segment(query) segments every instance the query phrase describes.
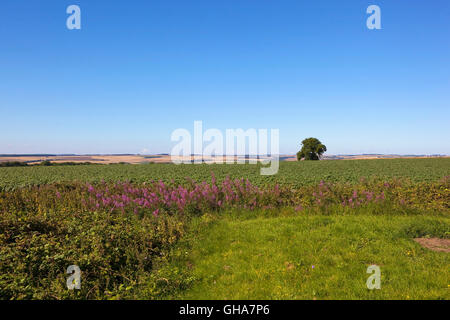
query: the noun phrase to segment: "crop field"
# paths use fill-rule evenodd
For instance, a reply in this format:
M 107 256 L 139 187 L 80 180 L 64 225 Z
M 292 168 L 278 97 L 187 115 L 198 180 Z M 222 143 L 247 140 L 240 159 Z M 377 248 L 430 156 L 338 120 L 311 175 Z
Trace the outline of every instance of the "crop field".
M 0 168 L 0 299 L 406 299 L 450 299 L 450 293 L 450 158 L 436 159 L 334 160 L 324 161 L 281 162 L 279 173 L 268 177 L 259 175 L 259 165 L 207 165 L 139 164 L 10 167 Z M 67 290 L 65 269 L 70 265 L 78 265 L 82 272 L 80 290 Z M 366 285 L 367 267 L 375 264 L 381 268 L 381 289 L 370 290 Z M 427 240 L 432 240 L 435 247 L 422 246 Z
M 358 183 L 361 178 L 375 178 L 383 180 L 389 180 L 397 178 L 408 179 L 414 182 L 431 182 L 450 175 L 450 158 L 433 158 L 431 159 L 386 159 L 342 161 L 338 160 L 295 162 L 280 162 L 280 168 L 278 174 L 271 176 L 260 176 L 260 165 L 237 164 L 233 165 L 203 164 L 198 165 L 150 164 L 131 165 L 121 164 L 42 167 L 22 167 L 0 168 L 0 189 L 6 190 L 33 185 L 39 185 L 57 182 L 99 182 L 103 180 L 108 182 L 127 181 L 138 183 L 161 180 L 167 182 L 173 180 L 177 183 L 185 183 L 187 177 L 199 181 L 209 180 L 212 171 L 220 182 L 227 176 L 231 178 L 247 178 L 256 185 L 273 185 L 277 183 L 281 185 L 302 186 L 316 184 L 323 180 L 329 182 L 341 182 Z

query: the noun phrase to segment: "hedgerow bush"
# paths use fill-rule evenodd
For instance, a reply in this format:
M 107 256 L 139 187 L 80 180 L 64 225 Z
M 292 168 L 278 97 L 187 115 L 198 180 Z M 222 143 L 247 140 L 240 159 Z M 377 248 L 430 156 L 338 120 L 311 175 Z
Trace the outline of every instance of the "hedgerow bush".
M 3 214 L 0 223 L 0 298 L 5 299 L 101 299 L 124 296 L 123 287 L 129 291 L 139 284 L 139 280 L 145 278 L 147 273 L 151 272 L 155 259 L 164 258 L 168 247 L 177 241 L 184 231 L 183 219 L 167 216 L 156 218 L 149 216 L 138 217 L 131 214 L 114 214 L 103 211 L 94 212 L 82 211 L 57 213 L 32 213 L 20 212 Z M 81 290 L 67 290 L 65 279 L 69 276 L 65 272 L 69 265 L 78 265 L 82 272 Z

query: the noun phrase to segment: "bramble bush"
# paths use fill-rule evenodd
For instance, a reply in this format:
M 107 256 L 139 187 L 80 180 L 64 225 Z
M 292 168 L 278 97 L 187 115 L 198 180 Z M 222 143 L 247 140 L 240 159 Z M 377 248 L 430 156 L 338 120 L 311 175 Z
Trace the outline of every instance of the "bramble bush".
M 168 216 L 156 218 L 152 217 L 138 217 L 126 214 L 112 214 L 104 211 L 92 212 L 86 211 L 68 212 L 46 214 L 18 212 L 11 214 L 3 214 L 0 223 L 1 262 L 0 269 L 0 298 L 5 299 L 97 299 L 117 297 L 123 287 L 131 289 L 152 270 L 153 260 L 163 258 L 168 249 L 184 232 L 183 220 Z M 73 264 L 78 265 L 82 271 L 82 283 L 81 290 L 68 291 L 66 285 L 66 268 Z

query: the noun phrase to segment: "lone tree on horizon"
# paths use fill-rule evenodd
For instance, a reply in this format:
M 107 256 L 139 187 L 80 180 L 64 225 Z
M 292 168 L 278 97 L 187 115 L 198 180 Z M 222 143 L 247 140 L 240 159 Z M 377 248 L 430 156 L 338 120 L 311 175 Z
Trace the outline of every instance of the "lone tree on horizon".
M 304 139 L 302 142 L 302 146 L 301 150 L 297 153 L 297 160 L 299 161 L 303 159 L 306 160 L 319 160 L 321 157 L 323 153 L 327 151 L 327 149 L 325 145 L 321 143 L 321 141 L 316 138 L 310 138 Z

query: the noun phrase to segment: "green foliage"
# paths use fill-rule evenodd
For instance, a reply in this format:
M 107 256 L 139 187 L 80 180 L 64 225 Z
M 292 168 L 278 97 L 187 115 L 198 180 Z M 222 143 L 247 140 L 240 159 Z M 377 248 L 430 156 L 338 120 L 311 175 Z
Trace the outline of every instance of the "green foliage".
M 175 250 L 174 246 L 185 234 L 191 220 L 212 221 L 228 216 L 232 219 L 247 220 L 297 215 L 317 215 L 333 217 L 370 215 L 383 217 L 395 215 L 449 216 L 450 179 L 443 179 L 432 183 L 413 183 L 397 180 L 386 182 L 361 180 L 359 184 L 321 182 L 317 185 L 298 188 L 281 187 L 279 191 L 267 188 L 278 195 L 274 198 L 265 198 L 255 204 L 255 212 L 240 209 L 233 212 L 200 207 L 200 212 L 182 214 L 175 211 L 153 216 L 152 210 L 139 212 L 115 210 L 105 207 L 87 206 L 86 201 L 93 198 L 86 185 L 74 183 L 39 186 L 0 192 L 0 299 L 100 299 L 159 298 L 176 295 L 178 291 L 186 289 L 198 276 L 192 275 L 183 266 L 170 264 L 171 259 L 185 258 L 184 251 Z M 409 220 L 398 232 L 402 237 L 435 235 L 445 237 L 449 235 L 449 226 L 436 221 Z M 72 264 L 78 265 L 83 273 L 81 291 L 68 291 L 65 285 L 66 276 L 65 269 Z M 99 187 L 111 190 L 110 197 L 121 198 L 121 193 L 115 194 L 113 190 L 136 190 L 134 185 L 126 184 L 120 189 L 117 184 L 100 183 Z M 191 229 L 188 239 L 200 239 L 197 231 Z M 263 237 L 276 238 L 278 233 L 272 230 Z M 258 226 L 255 230 L 264 230 L 265 226 Z M 94 196 L 101 189 L 93 188 Z M 332 218 L 319 221 L 331 222 Z M 229 236 L 225 233 L 216 237 Z
M 10 161 L 0 162 L 0 168 L 3 167 L 20 167 L 41 166 L 45 166 L 43 167 L 52 166 L 65 166 L 86 165 L 96 165 L 96 163 L 86 162 L 52 162 L 48 160 L 46 160 L 37 164 L 31 165 L 28 162 Z
M 158 299 L 170 297 L 209 298 L 324 298 L 443 298 L 444 270 L 448 264 L 448 253 L 427 252 L 412 241 L 413 237 L 449 237 L 450 159 L 396 159 L 387 160 L 282 162 L 279 174 L 269 177 L 259 176 L 259 165 L 177 165 L 168 164 L 91 166 L 36 166 L 0 169 L 0 299 Z M 95 205 L 98 191 L 108 189 L 110 198 L 120 199 L 116 181 L 130 180 L 132 184 L 121 184 L 128 190 L 147 187 L 149 181 L 161 179 L 171 186 L 190 185 L 185 176 L 209 184 L 212 171 L 220 183 L 229 175 L 232 179 L 247 177 L 264 192 L 271 192 L 276 196 L 257 199 L 254 210 L 245 210 L 246 204 L 232 211 L 211 206 L 200 206 L 195 211 L 182 213 L 168 208 L 156 217 L 150 211 L 116 210 Z M 369 293 L 364 286 L 365 269 L 371 262 L 387 266 L 383 293 Z M 82 290 L 69 291 L 66 287 L 66 268 L 74 263 L 82 269 Z M 315 276 L 305 269 L 311 263 L 324 273 Z M 414 271 L 416 281 L 411 288 L 410 276 L 403 277 L 405 269 Z M 93 184 L 92 193 L 87 192 L 87 181 Z M 256 201 L 241 196 L 242 201 Z M 440 276 L 427 277 L 431 272 Z M 86 206 L 88 199 L 95 201 Z
M 307 138 L 302 141 L 302 146 L 301 150 L 297 153 L 297 158 L 299 161 L 303 159 L 306 160 L 319 160 L 323 154 L 323 153 L 327 151 L 327 149 L 325 145 L 320 142 L 321 141 L 316 138 Z
M 13 161 L 7 161 L 3 162 L 0 162 L 0 167 L 22 167 L 27 166 L 29 165 L 25 162 Z
M 46 160 L 34 166 L 67 166 L 86 165 L 100 165 L 100 164 L 88 162 L 52 162 L 48 160 Z
M 209 180 L 213 171 L 219 182 L 224 180 L 227 175 L 232 179 L 245 177 L 258 186 L 270 186 L 276 183 L 287 186 L 298 187 L 317 184 L 322 180 L 329 182 L 343 182 L 357 184 L 362 177 L 367 178 L 374 177 L 385 180 L 391 180 L 397 178 L 409 179 L 413 182 L 429 182 L 438 180 L 445 176 L 450 176 L 450 158 L 438 158 L 434 159 L 385 159 L 363 160 L 330 160 L 322 161 L 280 162 L 279 172 L 273 176 L 260 176 L 260 165 L 246 164 L 239 164 L 229 165 L 221 164 L 181 165 L 156 163 L 152 165 L 141 164 L 133 165 L 121 165 L 117 164 L 103 165 L 53 166 L 48 167 L 36 166 L 9 168 L 0 168 L 0 190 L 10 190 L 32 185 L 40 185 L 58 182 L 99 182 L 103 180 L 108 182 L 123 181 L 129 181 L 138 183 L 161 180 L 167 183 L 173 181 L 180 184 L 186 183 L 186 176 L 198 181 L 204 181 Z
M 140 217 L 131 213 L 121 214 L 114 214 L 105 211 L 91 212 L 81 210 L 77 204 L 79 199 L 74 192 L 63 194 L 60 205 L 54 203 L 58 201 L 47 192 L 41 192 L 39 196 L 23 189 L 20 194 L 11 195 L 0 200 L 3 206 L 0 212 L 0 299 L 105 299 L 136 298 L 142 295 L 141 290 L 155 284 L 159 281 L 152 273 L 157 262 L 166 258 L 169 248 L 184 234 L 185 220 L 183 216 L 163 216 L 157 219 L 150 215 Z M 81 290 L 68 290 L 66 286 L 66 270 L 69 265 L 78 265 L 82 271 Z M 170 281 L 164 287 L 166 291 L 173 285 Z M 153 298 L 147 291 L 147 298 Z

